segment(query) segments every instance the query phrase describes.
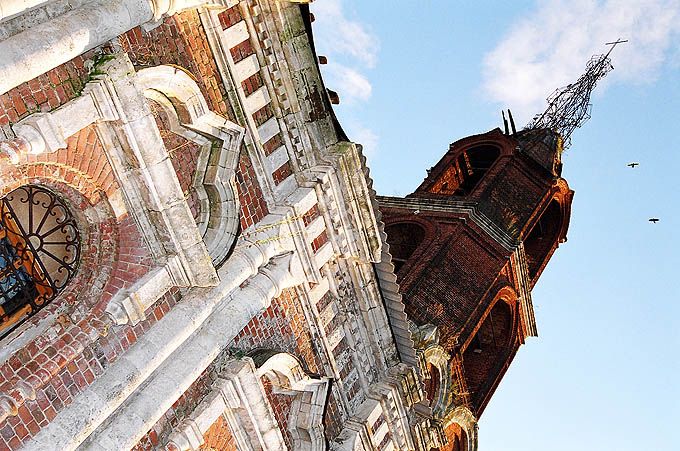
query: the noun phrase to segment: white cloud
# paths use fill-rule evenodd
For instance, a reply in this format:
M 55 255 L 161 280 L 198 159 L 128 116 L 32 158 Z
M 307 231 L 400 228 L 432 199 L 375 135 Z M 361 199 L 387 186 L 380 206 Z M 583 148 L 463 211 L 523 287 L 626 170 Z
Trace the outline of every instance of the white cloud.
M 323 47 L 331 54 L 348 56 L 357 60 L 367 67 L 374 67 L 376 62 L 379 48 L 379 42 L 376 36 L 369 32 L 364 25 L 356 21 L 349 20 L 344 13 L 341 0 L 325 0 L 312 4 L 316 20 L 315 29 L 322 29 Z
M 376 65 L 380 47 L 378 37 L 370 31 L 367 26 L 355 20 L 350 19 L 343 9 L 343 0 L 324 0 L 312 3 L 311 7 L 316 20 L 313 24 L 316 48 L 319 54 L 327 56 L 329 61 L 327 65 L 321 66 L 326 86 L 339 93 L 342 112 L 343 124 L 351 140 L 363 145 L 365 155 L 370 160 L 377 152 L 379 138 L 376 133 L 356 118 L 357 107 L 371 98 L 372 86 L 366 73 Z
M 371 129 L 356 121 L 349 121 L 347 125 L 347 130 L 348 134 L 353 141 L 360 143 L 363 147 L 363 153 L 369 161 L 376 155 L 379 142 L 379 138 Z
M 615 49 L 611 56 L 615 70 L 600 84 L 616 80 L 638 82 L 654 79 L 667 57 L 667 53 L 677 53 L 680 34 L 680 0 L 547 0 L 534 12 L 515 25 L 496 48 L 484 57 L 484 88 L 490 99 L 512 109 L 519 124 L 528 122 L 532 115 L 543 111 L 546 107 L 545 98 L 556 89 L 576 80 L 585 71 L 585 64 L 592 55 L 606 53 L 609 48 L 603 44 L 620 38 L 630 40 Z
M 340 93 L 342 104 L 353 104 L 358 101 L 366 101 L 371 97 L 372 87 L 367 78 L 356 70 L 338 63 L 328 63 L 327 78 L 328 84 Z

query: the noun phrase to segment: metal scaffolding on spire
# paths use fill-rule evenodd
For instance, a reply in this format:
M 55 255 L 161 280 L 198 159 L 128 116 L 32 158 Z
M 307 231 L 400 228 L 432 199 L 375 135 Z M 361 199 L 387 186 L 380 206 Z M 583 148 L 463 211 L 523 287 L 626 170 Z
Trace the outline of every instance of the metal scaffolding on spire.
M 576 82 L 556 90 L 547 98 L 548 106 L 543 113 L 535 116 L 525 129 L 549 129 L 558 133 L 562 137 L 564 150 L 570 146 L 570 137 L 573 131 L 578 128 L 591 117 L 590 113 L 591 109 L 590 96 L 596 85 L 597 81 L 605 77 L 613 68 L 609 56 L 611 52 L 617 44 L 627 42 L 627 40 L 618 39 L 613 42 L 605 43 L 612 46 L 606 54 L 593 56 L 587 64 L 586 71 Z

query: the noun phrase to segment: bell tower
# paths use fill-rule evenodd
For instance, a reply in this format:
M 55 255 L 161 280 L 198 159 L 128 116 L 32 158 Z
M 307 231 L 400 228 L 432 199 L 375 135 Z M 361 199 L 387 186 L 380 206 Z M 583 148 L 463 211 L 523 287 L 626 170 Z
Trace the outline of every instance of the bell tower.
M 573 192 L 561 176 L 562 141 L 559 135 L 546 129 L 534 129 L 511 133 L 496 129 L 487 133 L 471 136 L 453 143 L 417 189 L 404 198 L 379 197 L 387 239 L 409 319 L 419 328 L 432 327 L 437 329 L 438 343 L 449 357 L 447 372 L 451 375 L 448 383 L 438 385 L 451 387 L 450 397 L 431 394 L 431 406 L 447 428 L 446 415 L 463 406 L 476 418 L 480 416 L 519 347 L 527 337 L 537 335 L 531 299 L 531 290 L 555 250 L 566 238 Z M 440 368 L 430 376 L 439 379 Z

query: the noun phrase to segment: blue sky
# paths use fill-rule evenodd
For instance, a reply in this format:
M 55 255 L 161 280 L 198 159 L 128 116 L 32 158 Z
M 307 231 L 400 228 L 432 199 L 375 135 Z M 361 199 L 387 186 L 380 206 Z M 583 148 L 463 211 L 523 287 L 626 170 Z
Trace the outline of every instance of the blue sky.
M 608 51 L 604 43 L 620 37 L 631 41 L 614 49 L 612 60 L 615 70 L 600 82 L 592 99 L 592 119 L 572 135 L 572 146 L 565 154 L 563 175 L 575 193 L 568 241 L 559 247 L 532 294 L 540 334 L 523 345 L 480 421 L 480 451 L 678 450 L 674 432 L 680 422 L 680 392 L 677 381 L 680 370 L 680 246 L 677 172 L 680 165 L 680 0 L 633 0 L 516 1 L 510 2 L 317 0 L 312 6 L 317 52 L 330 58 L 323 70 L 327 86 L 339 92 L 341 100 L 335 111 L 351 139 L 365 145 L 377 191 L 390 196 L 411 193 L 454 140 L 501 126 L 501 108 L 511 108 L 519 128 L 545 108 L 545 99 L 553 90 L 577 79 L 591 55 Z M 633 170 L 625 165 L 634 160 L 641 164 Z M 658 224 L 647 222 L 650 217 L 661 218 Z

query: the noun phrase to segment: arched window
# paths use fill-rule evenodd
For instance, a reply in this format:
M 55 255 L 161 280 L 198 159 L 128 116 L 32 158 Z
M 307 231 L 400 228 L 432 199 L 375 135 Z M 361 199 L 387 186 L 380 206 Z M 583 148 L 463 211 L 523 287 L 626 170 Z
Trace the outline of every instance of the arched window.
M 468 449 L 467 445 L 468 439 L 465 431 L 462 427 L 453 421 L 448 427 L 447 425 L 445 432 L 448 440 L 448 444 L 440 449 L 440 451 L 467 451 Z
M 6 335 L 24 320 L 37 312 L 58 295 L 75 274 L 80 256 L 80 236 L 76 222 L 69 210 L 59 197 L 46 188 L 35 185 L 25 185 L 11 192 L 0 200 L 0 336 Z
M 483 386 L 497 376 L 494 372 L 500 362 L 506 358 L 506 352 L 510 341 L 512 324 L 512 311 L 509 304 L 502 300 L 498 300 L 486 317 L 473 338 L 466 347 L 463 356 L 464 370 L 467 386 L 473 401 L 474 410 L 478 409 L 486 394 L 481 392 Z
M 561 211 L 559 202 L 554 198 L 547 208 L 542 214 L 524 241 L 525 255 L 526 255 L 530 279 L 534 280 L 540 268 L 551 250 L 556 243 L 558 236 L 561 223 Z
M 425 230 L 420 225 L 409 222 L 392 224 L 386 227 L 387 240 L 390 247 L 390 253 L 392 256 L 392 260 L 395 267 L 397 273 L 417 248 L 424 238 L 425 234 Z
M 439 369 L 434 365 L 428 362 L 429 378 L 425 382 L 425 389 L 427 396 L 427 398 L 430 402 L 430 406 L 433 407 L 436 403 L 438 398 L 440 386 L 440 374 Z
M 488 171 L 499 156 L 501 151 L 496 147 L 489 145 L 480 145 L 467 150 L 463 152 L 453 161 L 450 166 L 431 188 L 429 192 L 441 194 L 464 195 L 470 194 Z
M 484 145 L 472 148 L 465 153 L 466 158 L 464 162 L 464 166 L 460 166 L 463 173 L 463 179 L 461 184 L 461 188 L 465 194 L 470 193 L 490 168 L 498 157 L 500 152 L 499 149 L 493 146 Z

